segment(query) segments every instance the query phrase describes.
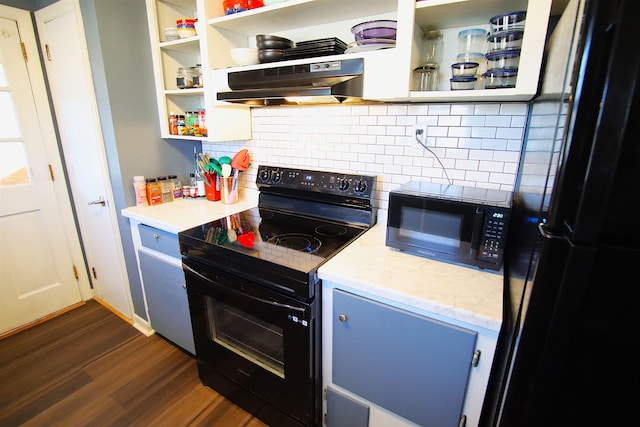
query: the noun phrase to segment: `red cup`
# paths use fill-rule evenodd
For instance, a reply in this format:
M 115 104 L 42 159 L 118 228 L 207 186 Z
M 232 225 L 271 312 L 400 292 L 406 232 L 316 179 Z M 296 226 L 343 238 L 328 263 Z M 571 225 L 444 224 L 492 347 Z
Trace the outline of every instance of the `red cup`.
M 220 180 L 216 178 L 218 174 L 212 173 L 205 174 L 207 181 L 205 188 L 206 199 L 212 201 L 218 201 L 221 199 L 220 188 Z

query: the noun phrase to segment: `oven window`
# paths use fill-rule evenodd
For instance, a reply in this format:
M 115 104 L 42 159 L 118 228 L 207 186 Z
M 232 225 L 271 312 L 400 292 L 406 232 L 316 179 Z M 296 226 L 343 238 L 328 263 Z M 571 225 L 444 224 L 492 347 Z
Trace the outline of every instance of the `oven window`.
M 284 379 L 284 351 L 283 330 L 279 327 L 206 296 L 209 333 L 210 339 L 250 361 L 262 367 Z
M 463 220 L 463 216 L 459 215 L 404 206 L 401 212 L 401 225 L 399 229 L 399 235 L 409 240 L 426 242 L 452 248 L 459 248 L 461 243 L 461 236 Z

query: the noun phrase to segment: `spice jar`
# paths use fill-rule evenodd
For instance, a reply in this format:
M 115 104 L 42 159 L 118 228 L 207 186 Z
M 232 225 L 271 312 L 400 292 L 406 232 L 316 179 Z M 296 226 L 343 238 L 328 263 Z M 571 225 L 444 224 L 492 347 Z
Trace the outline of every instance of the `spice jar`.
M 177 87 L 180 89 L 190 88 L 194 87 L 192 67 L 179 67 L 177 73 Z

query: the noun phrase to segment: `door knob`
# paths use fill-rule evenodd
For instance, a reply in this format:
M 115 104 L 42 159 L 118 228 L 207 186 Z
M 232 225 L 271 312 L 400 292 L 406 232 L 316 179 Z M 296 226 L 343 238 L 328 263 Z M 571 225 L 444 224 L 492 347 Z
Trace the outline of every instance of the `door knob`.
M 102 195 L 96 200 L 92 201 L 87 204 L 90 205 L 95 205 L 99 204 L 103 206 L 107 205 L 106 204 L 106 202 Z
M 345 314 L 340 314 L 338 317 L 339 321 L 342 322 L 346 322 L 348 320 L 348 316 Z

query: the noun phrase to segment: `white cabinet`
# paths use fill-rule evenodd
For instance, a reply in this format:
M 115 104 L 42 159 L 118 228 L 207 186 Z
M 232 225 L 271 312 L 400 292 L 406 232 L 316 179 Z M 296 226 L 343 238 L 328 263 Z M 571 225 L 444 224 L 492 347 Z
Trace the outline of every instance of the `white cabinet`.
M 216 92 L 228 90 L 226 79 L 228 72 L 251 68 L 262 68 L 362 56 L 365 62 L 364 99 L 398 102 L 509 101 L 529 100 L 536 92 L 550 12 L 553 0 L 402 0 L 290 0 L 282 3 L 225 16 L 220 1 L 211 2 L 211 18 L 207 20 L 210 67 L 216 70 L 211 76 L 214 98 Z M 489 28 L 489 20 L 492 16 L 517 10 L 528 10 L 522 48 L 520 67 L 515 88 L 462 91 L 449 90 L 450 64 L 456 61 L 458 32 L 467 28 Z M 394 19 L 398 21 L 397 40 L 395 48 L 333 56 L 285 61 L 242 67 L 235 66 L 228 51 L 234 47 L 255 47 L 255 34 L 274 34 L 289 38 L 296 42 L 331 37 L 337 37 L 348 43 L 354 40 L 350 30 L 353 25 L 373 19 Z M 441 66 L 439 90 L 427 92 L 412 91 L 412 70 L 421 64 L 420 52 L 423 31 L 437 28 L 443 32 L 445 54 Z M 557 0 L 558 4 L 567 0 Z
M 372 427 L 390 425 L 405 427 L 416 425 L 477 425 L 480 414 L 497 339 L 497 334 L 415 309 L 343 286 L 325 281 L 323 285 L 323 386 L 327 395 L 326 408 L 327 426 L 334 427 L 355 423 Z
M 220 141 L 250 139 L 251 135 L 250 110 L 232 105 L 221 105 L 216 101 L 209 88 L 209 57 L 207 27 L 203 21 L 206 21 L 205 5 L 213 2 L 201 0 L 146 0 L 150 38 L 152 52 L 161 136 L 165 138 L 211 141 Z M 204 107 L 206 114 L 206 126 L 208 133 L 206 137 L 187 135 L 171 135 L 169 129 L 169 113 L 183 114 L 195 111 Z M 164 32 L 165 27 L 176 27 L 176 20 L 182 18 L 197 18 L 196 28 L 198 35 L 191 37 L 167 42 Z M 177 73 L 179 67 L 192 67 L 201 64 L 203 87 L 179 89 L 177 85 Z

